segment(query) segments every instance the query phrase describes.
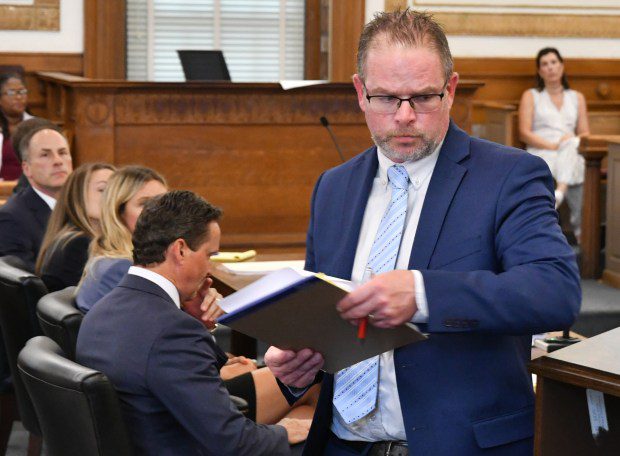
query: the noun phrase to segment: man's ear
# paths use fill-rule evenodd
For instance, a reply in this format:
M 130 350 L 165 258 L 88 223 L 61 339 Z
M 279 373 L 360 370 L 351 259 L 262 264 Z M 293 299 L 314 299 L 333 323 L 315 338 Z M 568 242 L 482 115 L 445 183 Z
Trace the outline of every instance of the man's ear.
M 175 264 L 179 264 L 183 263 L 187 254 L 187 250 L 188 246 L 183 239 L 176 239 L 173 243 L 168 246 L 167 252 L 167 256 L 170 255 L 173 260 Z
M 27 161 L 22 161 L 21 164 L 22 170 L 24 175 L 28 178 L 32 177 L 31 176 L 31 172 L 29 164 Z
M 366 97 L 364 89 L 364 84 L 359 75 L 354 73 L 353 78 L 353 82 L 356 92 L 358 99 L 358 104 L 361 110 L 365 112 L 366 108 Z

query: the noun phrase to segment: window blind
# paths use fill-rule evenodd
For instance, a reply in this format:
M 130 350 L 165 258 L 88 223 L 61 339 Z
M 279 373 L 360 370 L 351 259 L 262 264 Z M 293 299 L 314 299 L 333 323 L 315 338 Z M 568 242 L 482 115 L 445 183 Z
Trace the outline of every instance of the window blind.
M 127 0 L 127 77 L 132 80 L 183 81 L 184 77 L 176 49 L 219 49 L 223 51 L 233 81 L 276 81 L 284 79 L 303 79 L 304 55 L 304 0 Z

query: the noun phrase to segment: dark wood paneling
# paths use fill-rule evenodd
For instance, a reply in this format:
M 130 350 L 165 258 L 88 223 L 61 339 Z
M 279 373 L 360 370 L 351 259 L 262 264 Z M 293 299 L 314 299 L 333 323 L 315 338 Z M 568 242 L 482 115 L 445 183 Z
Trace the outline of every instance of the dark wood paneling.
M 122 0 L 84 0 L 84 69 L 83 73 L 86 77 L 95 78 L 126 79 L 126 2 Z
M 535 85 L 535 59 L 515 58 L 455 58 L 455 70 L 460 74 L 461 78 L 480 80 L 486 84 L 476 94 L 475 100 L 511 103 L 517 103 L 520 99 L 523 92 Z M 607 102 L 620 101 L 620 59 L 565 59 L 565 70 L 571 87 L 582 92 L 589 103 L 603 107 Z

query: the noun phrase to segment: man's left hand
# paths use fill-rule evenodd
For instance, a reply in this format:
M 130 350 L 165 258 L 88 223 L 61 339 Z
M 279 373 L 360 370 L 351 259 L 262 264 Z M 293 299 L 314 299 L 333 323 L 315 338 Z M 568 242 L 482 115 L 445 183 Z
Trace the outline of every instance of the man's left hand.
M 404 270 L 396 270 L 380 274 L 350 293 L 338 303 L 337 308 L 343 318 L 357 325 L 360 319 L 367 317 L 370 324 L 380 328 L 393 328 L 411 320 L 417 309 L 414 296 L 415 288 L 414 278 L 412 272 Z

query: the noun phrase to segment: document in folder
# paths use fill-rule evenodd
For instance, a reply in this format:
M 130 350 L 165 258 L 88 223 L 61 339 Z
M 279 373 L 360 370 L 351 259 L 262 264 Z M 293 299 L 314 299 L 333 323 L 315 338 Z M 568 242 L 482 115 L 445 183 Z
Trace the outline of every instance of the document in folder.
M 364 343 L 357 340 L 357 327 L 342 319 L 336 309 L 336 304 L 351 290 L 350 282 L 333 279 L 317 274 L 287 268 L 267 275 L 221 301 L 220 305 L 227 314 L 221 317 L 218 322 L 271 345 L 284 349 L 298 350 L 304 348 L 311 348 L 321 353 L 325 360 L 323 370 L 334 373 L 357 362 L 401 346 L 422 340 L 426 338 L 412 323 L 391 329 L 382 329 L 369 325 Z

